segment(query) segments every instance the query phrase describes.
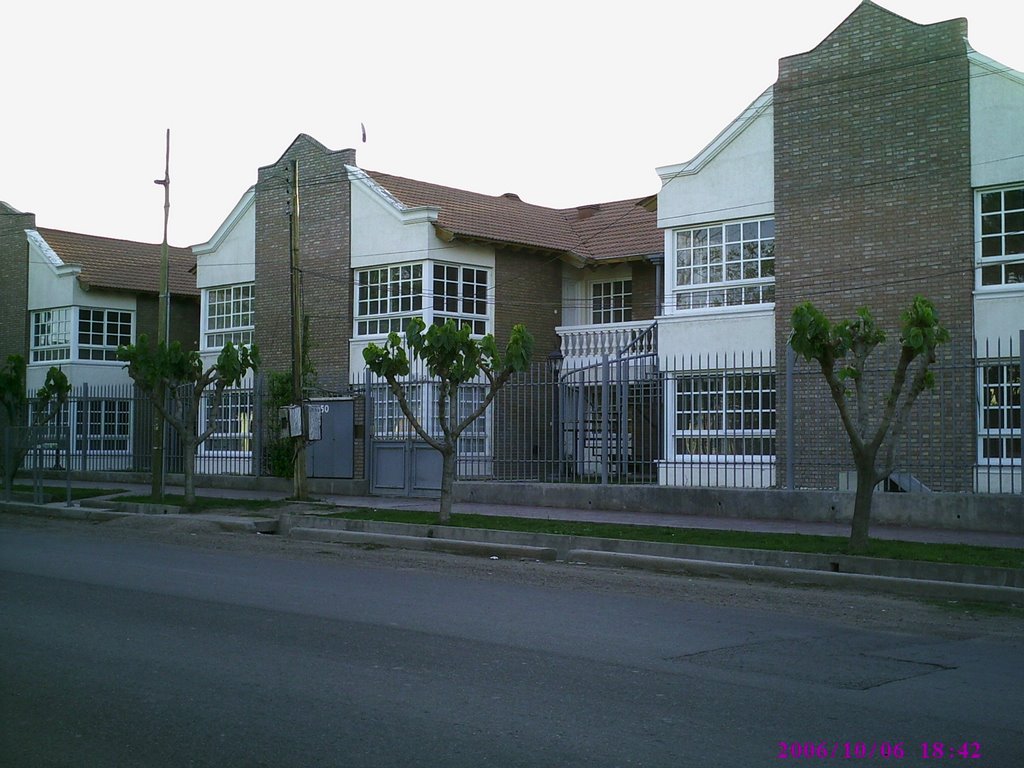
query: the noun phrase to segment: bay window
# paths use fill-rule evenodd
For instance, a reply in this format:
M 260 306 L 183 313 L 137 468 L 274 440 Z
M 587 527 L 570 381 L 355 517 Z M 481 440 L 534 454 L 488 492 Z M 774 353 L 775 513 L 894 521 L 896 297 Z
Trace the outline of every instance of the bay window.
M 490 321 L 489 300 L 490 270 L 478 267 L 437 262 L 417 262 L 406 264 L 363 269 L 356 272 L 355 331 L 358 336 L 385 335 L 392 332 L 403 333 L 411 318 L 420 317 L 427 324 L 442 324 L 451 319 L 461 326 L 468 325 L 474 335 L 484 335 L 489 332 Z
M 675 286 L 676 308 L 682 310 L 770 303 L 774 302 L 775 246 L 775 228 L 773 219 L 722 223 L 675 231 Z
M 130 311 L 88 307 L 61 307 L 32 311 L 31 363 L 48 363 L 75 360 L 117 362 L 117 350 L 119 346 L 134 343 L 134 313 Z

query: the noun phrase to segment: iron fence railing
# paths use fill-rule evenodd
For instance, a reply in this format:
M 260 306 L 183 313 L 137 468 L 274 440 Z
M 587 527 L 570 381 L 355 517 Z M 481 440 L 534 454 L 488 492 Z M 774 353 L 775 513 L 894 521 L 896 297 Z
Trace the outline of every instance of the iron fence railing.
M 460 478 L 521 481 L 783 488 L 852 489 L 856 483 L 849 443 L 820 372 L 813 364 L 767 353 L 668 357 L 644 345 L 636 354 L 602 355 L 598 362 L 575 367 L 573 359 L 553 359 L 514 376 L 461 439 L 458 469 Z M 971 356 L 945 346 L 933 368 L 936 386 L 921 395 L 895 448 L 895 470 L 885 483 L 890 490 L 1024 494 L 1021 437 L 1021 340 L 1011 339 L 974 349 Z M 154 408 L 148 398 L 134 386 L 79 386 L 24 460 L 23 468 L 66 467 L 75 471 L 151 471 Z M 291 446 L 281 435 L 279 416 L 264 380 L 258 379 L 253 386 L 227 391 L 212 436 L 196 450 L 198 475 L 282 475 Z M 345 394 L 365 401 L 365 428 L 354 436 L 357 477 L 367 477 L 370 440 L 418 440 L 384 382 L 371 376 Z M 429 430 L 436 432 L 436 386 L 420 371 L 407 382 L 410 401 Z M 165 450 L 166 472 L 182 471 L 181 443 L 173 429 L 167 429 Z M 891 362 L 881 358 L 865 377 L 879 383 L 873 394 L 878 400 L 891 379 Z M 465 414 L 486 394 L 482 381 L 463 387 L 458 409 Z M 211 416 L 205 403 L 199 410 L 200 429 Z

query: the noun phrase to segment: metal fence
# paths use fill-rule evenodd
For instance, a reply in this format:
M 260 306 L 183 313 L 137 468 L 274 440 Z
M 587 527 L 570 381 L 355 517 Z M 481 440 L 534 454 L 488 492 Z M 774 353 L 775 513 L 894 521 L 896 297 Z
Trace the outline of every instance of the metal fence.
M 610 357 L 588 366 L 538 364 L 513 378 L 460 440 L 459 478 L 525 481 L 779 488 L 853 489 L 855 482 L 850 445 L 820 372 L 814 365 L 765 353 L 669 357 L 651 353 Z M 946 346 L 934 368 L 935 387 L 920 396 L 896 448 L 896 469 L 885 484 L 889 490 L 1001 493 L 1024 493 L 1021 464 L 1021 344 L 1015 338 L 962 355 Z M 135 386 L 101 387 L 81 385 L 26 459 L 25 468 L 64 466 L 76 471 L 151 471 L 153 405 Z M 212 436 L 196 450 L 198 475 L 283 475 L 290 444 L 280 438 L 279 419 L 261 380 L 254 387 L 227 391 Z M 366 384 L 343 394 L 365 398 L 365 434 L 355 436 L 356 477 L 369 477 L 362 448 L 375 440 L 418 440 L 385 384 L 369 375 Z M 408 383 L 409 398 L 429 430 L 436 434 L 436 386 L 421 374 Z M 181 442 L 173 429 L 166 429 L 165 470 L 182 472 Z M 482 383 L 463 387 L 458 409 L 465 415 L 486 393 Z M 893 361 L 881 358 L 865 377 L 889 385 Z M 210 418 L 208 403 L 199 409 L 200 429 Z M 62 449 L 58 434 L 68 435 Z

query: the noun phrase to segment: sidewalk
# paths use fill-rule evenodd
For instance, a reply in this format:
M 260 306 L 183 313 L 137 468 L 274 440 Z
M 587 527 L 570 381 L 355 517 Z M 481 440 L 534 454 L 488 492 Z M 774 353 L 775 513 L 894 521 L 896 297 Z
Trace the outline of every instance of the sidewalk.
M 151 522 L 212 524 L 227 532 L 280 534 L 293 539 L 341 544 L 427 550 L 501 559 L 556 560 L 573 563 L 764 581 L 795 585 L 838 586 L 927 599 L 977 601 L 1024 604 L 1024 570 L 879 558 L 664 543 L 590 537 L 332 518 L 326 505 L 292 502 L 286 511 L 269 509 L 265 515 L 244 514 L 236 509 L 181 514 L 172 501 L 158 514 L 144 513 Z M 730 530 L 848 536 L 848 524 L 760 520 L 691 515 L 455 502 L 452 512 L 556 520 Z M 1023 535 L 875 525 L 870 532 L 874 538 L 1024 549 Z M 105 503 L 102 496 L 68 507 L 60 501 L 41 506 L 20 502 L 0 507 L 24 514 L 98 520 L 138 516 L 142 510 Z M 318 494 L 315 500 L 341 507 L 436 511 L 438 500 Z M 286 500 L 290 493 L 286 490 L 203 488 L 197 490 L 200 496 L 234 499 Z M 118 488 L 135 495 L 149 495 L 149 484 L 75 481 L 77 487 Z M 167 491 L 180 494 L 180 487 L 170 486 Z
M 792 533 L 844 537 L 849 535 L 849 525 L 845 523 L 823 523 L 655 513 L 642 512 L 616 512 L 577 508 L 561 508 L 453 502 L 453 513 L 606 523 L 778 533 Z M 872 538 L 933 543 L 949 543 L 1006 548 L 1024 548 L 1024 535 L 897 526 L 872 525 L 871 533 Z M 344 507 L 436 511 L 438 504 L 436 499 L 403 497 L 351 496 L 315 494 L 316 499 Z M 199 496 L 246 499 L 286 499 L 290 493 L 251 489 L 230 489 L 203 487 L 196 490 Z M 123 488 L 135 494 L 149 494 L 149 485 L 117 483 L 117 487 Z M 111 487 L 110 482 L 76 481 L 72 484 L 77 487 Z M 176 494 L 182 492 L 178 486 L 168 486 L 168 492 Z

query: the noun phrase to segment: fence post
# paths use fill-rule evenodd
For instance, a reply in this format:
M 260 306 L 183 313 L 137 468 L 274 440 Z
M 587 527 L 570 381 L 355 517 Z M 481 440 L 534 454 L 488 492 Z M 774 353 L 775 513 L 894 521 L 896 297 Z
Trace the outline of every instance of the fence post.
M 796 360 L 796 354 L 792 347 L 787 344 L 786 351 L 786 374 L 785 378 L 786 384 L 786 488 L 793 491 L 795 487 L 795 441 L 794 426 L 795 422 L 794 413 L 794 368 Z
M 89 402 L 89 385 L 86 381 L 81 386 L 81 395 L 77 404 L 77 413 L 82 416 L 80 420 L 76 418 L 74 423 L 81 422 L 80 434 L 81 446 L 81 470 L 86 473 L 89 469 L 88 457 L 90 437 L 89 430 L 90 415 Z M 69 413 L 69 422 L 72 421 L 70 411 Z
M 262 465 L 265 418 L 263 407 L 263 392 L 264 378 L 263 373 L 253 377 L 253 394 L 252 398 L 253 418 L 251 429 L 253 437 L 251 449 L 251 460 L 254 477 L 258 478 L 262 477 Z
M 364 371 L 364 417 L 363 440 L 364 459 L 363 463 L 364 471 L 364 476 L 367 481 L 368 492 L 373 493 L 373 478 L 372 435 L 374 427 L 373 412 L 373 404 L 371 396 L 371 371 L 368 366 Z
M 602 357 L 602 379 L 601 400 L 602 436 L 601 485 L 607 485 L 609 478 L 609 442 L 610 416 L 609 412 L 610 402 L 610 375 L 609 358 L 606 352 Z
M 1019 372 L 1018 377 L 1021 383 L 1019 387 L 1019 403 L 1021 418 L 1021 424 L 1020 433 L 1018 437 L 1020 448 L 1019 453 L 1022 457 L 1021 464 L 1021 478 L 1020 491 L 1024 495 L 1024 328 L 1019 331 L 1018 360 Z
M 13 488 L 10 480 L 13 476 L 14 472 L 13 473 L 8 465 L 11 460 L 11 426 L 4 426 L 3 431 L 3 461 L 4 475 L 3 479 L 4 489 L 4 500 L 10 501 Z
M 65 447 L 65 481 L 66 487 L 65 502 L 68 507 L 72 506 L 71 463 L 71 434 L 70 425 L 64 430 L 63 439 Z M 69 421 L 70 419 L 70 408 L 69 410 Z

